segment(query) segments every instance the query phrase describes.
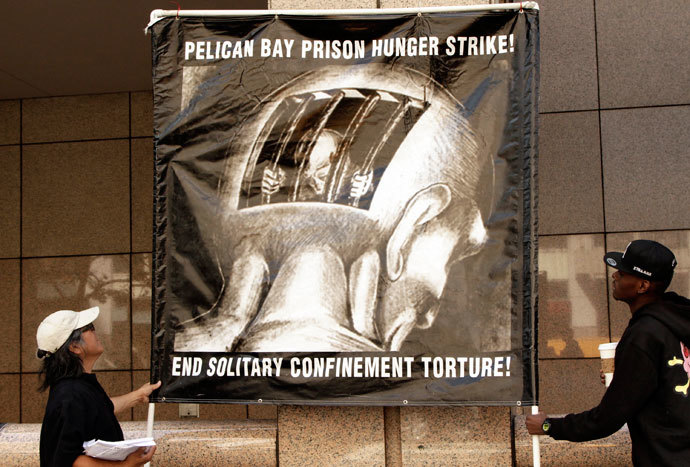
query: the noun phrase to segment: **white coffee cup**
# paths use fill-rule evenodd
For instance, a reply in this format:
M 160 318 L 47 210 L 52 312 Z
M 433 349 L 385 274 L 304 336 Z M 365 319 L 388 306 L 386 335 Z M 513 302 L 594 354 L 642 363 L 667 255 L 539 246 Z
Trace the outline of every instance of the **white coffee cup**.
M 599 345 L 598 348 L 600 353 L 601 361 L 601 367 L 604 373 L 605 377 L 605 386 L 608 387 L 612 381 L 614 368 L 614 364 L 615 350 L 618 342 L 614 342 L 610 343 L 604 343 Z

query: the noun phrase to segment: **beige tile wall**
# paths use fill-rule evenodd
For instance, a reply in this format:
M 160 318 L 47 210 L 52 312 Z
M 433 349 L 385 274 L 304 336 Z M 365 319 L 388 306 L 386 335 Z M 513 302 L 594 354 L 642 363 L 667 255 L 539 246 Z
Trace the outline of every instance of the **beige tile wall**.
M 510 408 L 504 407 L 402 407 L 401 415 L 402 465 L 451 465 L 456 466 L 503 465 L 507 466 L 511 464 L 510 438 Z
M 383 407 L 344 407 L 280 406 L 278 410 L 279 455 L 280 465 L 292 466 L 319 465 L 385 466 L 385 453 Z
M 539 105 L 541 112 L 559 112 L 577 110 L 597 109 L 597 89 L 596 34 L 594 24 L 594 8 L 592 2 L 549 0 L 540 0 L 540 37 L 541 57 L 540 72 L 541 76 Z
M 4 331 L 4 339 L 0 340 L 0 373 L 20 373 L 20 351 L 21 346 L 20 313 L 20 261 L 16 259 L 0 260 L 0 298 L 0 320 L 2 320 Z
M 680 3 L 669 3 L 663 0 L 595 0 L 598 40 L 600 95 L 600 108 L 653 107 L 663 105 L 689 104 L 690 74 L 690 62 L 687 58 L 687 49 L 690 45 L 690 37 L 687 33 L 687 26 L 690 22 L 690 8 Z
M 20 102 L 17 100 L 10 100 L 8 101 L 0 101 L 0 145 L 19 144 L 20 140 Z
M 629 318 L 627 310 L 609 296 L 609 274 L 600 258 L 606 250 L 621 250 L 633 238 L 652 238 L 667 244 L 676 252 L 680 266 L 671 288 L 690 296 L 690 192 L 687 187 L 690 103 L 687 51 L 690 39 L 683 26 L 690 23 L 690 10 L 664 8 L 662 0 L 613 0 L 588 2 L 541 0 L 540 187 L 540 396 L 543 409 L 553 413 L 583 410 L 596 404 L 604 391 L 598 380 L 597 344 L 619 337 Z M 4 298 L 0 310 L 8 331 L 0 347 L 0 422 L 39 421 L 46 395 L 36 393 L 35 325 L 57 308 L 102 305 L 105 314 L 97 325 L 109 346 L 98 371 L 106 388 L 115 392 L 133 389 L 147 381 L 150 315 L 152 147 L 152 105 L 149 91 L 100 95 L 0 101 L 0 162 L 2 169 L 0 235 L 0 292 Z M 202 418 L 278 418 L 280 463 L 300 464 L 303 451 L 328 453 L 330 462 L 350 461 L 354 447 L 372 464 L 400 465 L 421 460 L 444 463 L 451 445 L 437 431 L 454 436 L 465 454 L 475 452 L 473 435 L 483 434 L 498 463 L 508 463 L 510 416 L 506 409 L 408 408 L 395 409 L 246 406 L 201 406 Z M 395 0 L 346 2 L 272 1 L 270 8 L 327 8 L 437 6 L 445 2 Z M 158 404 L 156 419 L 177 419 L 177 405 Z M 141 406 L 121 418 L 142 420 L 147 413 Z
M 0 101 L 0 164 L 3 176 L 0 192 L 3 213 L 0 219 L 0 316 L 4 324 L 5 336 L 0 342 L 0 396 L 4 402 L 0 412 L 0 422 L 41 422 L 47 394 L 37 392 L 40 361 L 36 358 L 35 329 L 45 316 L 59 309 L 82 309 L 99 305 L 101 313 L 95 324 L 106 350 L 97 363 L 96 372 L 105 389 L 113 395 L 128 392 L 144 384 L 149 378 L 150 352 L 153 154 L 152 133 L 152 96 L 150 92 L 122 93 Z M 277 409 L 271 406 L 249 408 L 245 405 L 205 406 L 200 407 L 200 419 L 277 419 Z M 158 404 L 156 420 L 179 420 L 178 404 Z M 120 420 L 144 420 L 147 415 L 147 407 L 138 407 L 119 416 Z
M 24 145 L 22 154 L 22 253 L 25 257 L 129 252 L 129 143 L 127 139 Z
M 601 179 L 601 164 L 599 156 L 599 121 L 597 112 L 593 111 L 545 114 L 540 117 L 540 142 L 538 168 L 539 180 L 542 182 L 539 187 L 539 234 L 553 234 L 603 231 L 603 199 Z M 586 190 L 571 189 L 578 186 L 588 187 Z
M 20 420 L 20 374 L 0 374 L 0 396 L 4 402 L 0 406 L 0 419 L 4 421 L 2 422 Z
M 130 135 L 129 124 L 129 93 L 116 93 L 114 94 L 29 99 L 22 101 L 22 143 L 98 140 L 117 138 L 126 138 Z
M 7 146 L 0 146 L 0 165 L 2 168 L 3 179 L 0 185 L 0 201 L 3 207 L 3 212 L 0 218 L 0 231 L 3 233 L 0 236 L 0 258 L 15 257 L 19 257 L 20 241 L 20 164 L 20 146 L 16 145 L 11 145 Z M 0 113 L 2 110 L 0 104 Z

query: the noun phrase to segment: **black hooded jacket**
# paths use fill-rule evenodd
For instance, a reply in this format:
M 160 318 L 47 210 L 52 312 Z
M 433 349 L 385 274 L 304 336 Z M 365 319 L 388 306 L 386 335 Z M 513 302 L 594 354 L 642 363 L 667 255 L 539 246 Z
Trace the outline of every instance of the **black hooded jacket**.
M 557 419 L 549 419 L 551 426 L 548 434 L 554 438 L 575 441 L 586 441 L 610 436 L 627 422 L 632 442 L 632 460 L 636 466 L 658 465 L 677 466 L 690 466 L 690 300 L 671 292 L 664 295 L 662 300 L 642 307 L 634 313 L 616 348 L 614 377 L 599 405 L 591 410 Z

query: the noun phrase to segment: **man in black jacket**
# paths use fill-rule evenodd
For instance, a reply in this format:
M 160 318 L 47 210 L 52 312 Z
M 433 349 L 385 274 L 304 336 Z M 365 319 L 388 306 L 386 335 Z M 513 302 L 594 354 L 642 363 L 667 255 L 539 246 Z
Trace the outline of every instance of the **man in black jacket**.
M 526 423 L 529 434 L 547 435 L 559 440 L 586 441 L 611 435 L 627 422 L 632 442 L 632 458 L 634 465 L 647 465 L 690 466 L 690 300 L 672 292 L 664 293 L 671 281 L 676 263 L 674 254 L 662 244 L 648 240 L 635 240 L 629 244 L 624 253 L 610 252 L 603 257 L 606 263 L 617 270 L 613 274 L 613 297 L 628 304 L 632 316 L 616 348 L 614 377 L 599 405 L 591 410 L 561 418 L 549 418 L 543 413 L 527 416 Z

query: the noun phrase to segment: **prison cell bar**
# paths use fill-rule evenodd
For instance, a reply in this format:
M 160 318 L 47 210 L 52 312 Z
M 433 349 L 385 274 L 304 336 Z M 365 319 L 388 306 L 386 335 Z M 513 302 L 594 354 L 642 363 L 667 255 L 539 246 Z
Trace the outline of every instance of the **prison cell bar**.
M 363 103 L 360 107 L 348 126 L 346 133 L 338 148 L 336 159 L 336 167 L 327 192 L 327 201 L 332 202 L 334 201 L 339 189 L 343 175 L 344 159 L 347 154 L 357 131 L 366 117 L 381 98 L 377 92 L 366 97 Z
M 338 91 L 330 100 L 320 117 L 311 139 L 307 141 L 306 146 L 302 149 L 302 144 L 298 149 L 298 153 L 302 154 L 303 158 L 300 164 L 296 178 L 293 191 L 289 197 L 289 201 L 295 201 L 298 197 L 300 186 L 301 175 L 302 175 L 306 162 L 309 158 L 318 138 L 322 132 L 326 124 L 336 108 L 345 96 L 345 91 Z
M 279 141 L 279 148 L 272 162 L 272 170 L 276 171 L 280 159 L 293 135 L 298 123 L 300 122 L 301 118 L 310 102 L 315 98 L 312 94 L 303 100 L 295 111 L 291 117 L 288 127 L 283 133 Z M 262 204 L 266 204 L 270 203 L 271 194 L 262 193 Z

